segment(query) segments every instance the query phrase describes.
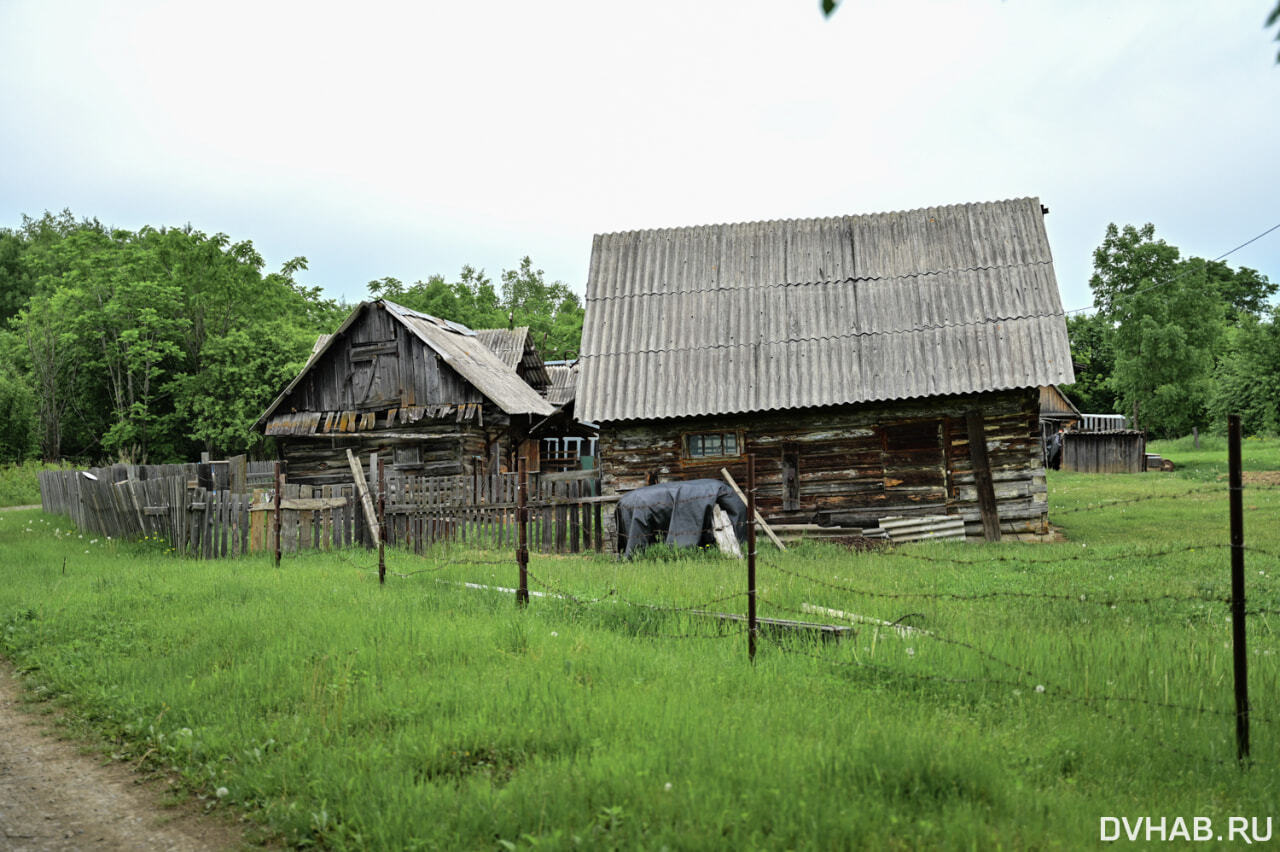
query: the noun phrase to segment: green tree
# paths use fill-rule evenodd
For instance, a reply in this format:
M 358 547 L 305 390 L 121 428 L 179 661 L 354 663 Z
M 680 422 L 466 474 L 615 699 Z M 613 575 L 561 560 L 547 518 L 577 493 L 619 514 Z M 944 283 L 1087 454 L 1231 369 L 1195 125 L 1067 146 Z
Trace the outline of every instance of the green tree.
M 1228 329 L 1222 356 L 1214 371 L 1212 391 L 1208 405 L 1214 427 L 1224 430 L 1227 413 L 1240 413 L 1243 430 L 1249 434 L 1280 432 L 1280 307 L 1264 318 L 1247 314 L 1236 327 Z
M 1105 317 L 1096 314 L 1091 316 L 1075 315 L 1067 317 L 1067 325 L 1073 361 L 1076 366 L 1076 383 L 1061 388 L 1082 412 L 1105 413 L 1117 411 L 1117 395 L 1109 382 L 1115 368 L 1114 327 Z
M 500 293 L 484 272 L 469 265 L 463 267 L 458 281 L 450 283 L 438 274 L 408 286 L 393 276 L 369 282 L 368 290 L 376 298 L 385 298 L 414 310 L 460 323 L 474 329 L 528 325 L 545 358 L 575 357 L 579 349 L 584 311 L 578 297 L 562 282 L 546 283 L 544 270 L 534 268 L 531 259 L 525 256 L 516 269 L 502 271 Z
M 1203 259 L 1182 260 L 1178 249 L 1155 237 L 1153 224 L 1140 227 L 1109 225 L 1103 241 L 1094 254 L 1095 270 L 1090 282 L 1100 319 L 1114 325 L 1115 366 L 1109 382 L 1122 410 L 1133 415 L 1136 425 L 1166 436 L 1183 434 L 1204 420 L 1216 347 L 1223 333 L 1226 308 L 1217 278 Z

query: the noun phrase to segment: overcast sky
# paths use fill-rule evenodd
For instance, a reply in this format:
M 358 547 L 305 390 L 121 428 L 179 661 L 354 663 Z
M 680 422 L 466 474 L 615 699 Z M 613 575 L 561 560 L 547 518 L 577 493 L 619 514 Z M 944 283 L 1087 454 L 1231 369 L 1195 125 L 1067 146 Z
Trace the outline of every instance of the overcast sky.
M 1104 0 L 920 2 L 916 0 L 848 0 L 827 20 L 814 0 L 671 2 L 280 3 L 275 2 L 159 3 L 0 0 L 0 227 L 64 206 L 120 227 L 183 225 L 253 241 L 272 268 L 298 254 L 311 261 L 301 280 L 350 301 L 363 298 L 367 281 L 389 275 L 409 281 L 475 264 L 495 278 L 526 254 L 553 279 L 584 289 L 593 233 L 630 229 L 871 212 L 1036 195 L 1052 210 L 1046 220 L 1065 308 L 1087 306 L 1091 255 L 1108 223 L 1156 223 L 1157 233 L 1187 253 L 1214 257 L 1280 222 L 1280 74 L 1273 37 L 1261 27 L 1274 0 Z M 1279 230 L 1228 258 L 1280 280 Z

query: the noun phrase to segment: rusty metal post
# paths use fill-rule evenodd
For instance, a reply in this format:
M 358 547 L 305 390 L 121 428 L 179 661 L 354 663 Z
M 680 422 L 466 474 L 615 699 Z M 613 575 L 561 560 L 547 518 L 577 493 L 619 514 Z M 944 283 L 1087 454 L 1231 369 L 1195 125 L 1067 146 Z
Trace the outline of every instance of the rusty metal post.
M 274 564 L 278 569 L 281 559 L 281 513 L 282 491 L 284 478 L 283 473 L 283 462 L 277 460 L 274 464 L 274 510 L 273 515 L 274 543 Z
M 377 461 L 378 485 L 378 513 L 379 535 L 378 564 L 379 582 L 385 584 L 386 567 L 385 562 L 386 525 L 385 520 L 385 498 L 386 486 L 384 460 L 380 454 Z
M 1239 414 L 1230 414 L 1228 418 L 1229 444 L 1229 490 L 1231 569 L 1231 613 L 1233 640 L 1234 684 L 1236 711 L 1236 735 L 1238 759 L 1243 762 L 1248 759 L 1250 750 L 1247 674 L 1244 568 L 1244 541 L 1242 499 L 1241 430 Z
M 518 584 L 516 595 L 517 605 L 526 606 L 529 600 L 527 567 L 528 565 L 527 529 L 528 521 L 528 482 L 527 459 L 521 456 L 518 460 L 517 500 L 517 514 L 518 542 L 516 555 L 519 573 Z
M 747 454 L 747 509 L 748 521 L 747 525 L 748 611 L 748 647 L 749 659 L 754 662 L 758 629 L 757 617 L 756 568 L 756 535 L 755 531 L 756 499 L 755 454 Z

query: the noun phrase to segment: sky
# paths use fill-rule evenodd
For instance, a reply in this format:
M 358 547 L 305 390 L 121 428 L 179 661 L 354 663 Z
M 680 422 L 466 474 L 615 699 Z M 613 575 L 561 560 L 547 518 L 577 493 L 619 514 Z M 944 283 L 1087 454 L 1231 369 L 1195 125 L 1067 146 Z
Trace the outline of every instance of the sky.
M 389 275 L 410 283 L 439 272 L 453 280 L 466 263 L 497 277 L 528 254 L 547 277 L 584 292 L 593 234 L 645 228 L 866 213 L 1037 195 L 1050 210 L 1046 223 L 1065 309 L 1088 306 L 1092 254 L 1109 224 L 1155 223 L 1157 234 L 1189 255 L 1216 257 L 1280 222 L 1280 47 L 1263 27 L 1272 0 L 1058 0 L 847 0 L 827 19 L 813 0 L 485 3 L 97 2 L 0 0 L 0 227 L 18 227 L 22 216 L 66 209 L 122 228 L 183 225 L 253 241 L 272 270 L 296 255 L 309 259 L 301 281 L 349 302 L 366 297 L 366 283 Z M 1279 229 L 1226 259 L 1280 280 Z

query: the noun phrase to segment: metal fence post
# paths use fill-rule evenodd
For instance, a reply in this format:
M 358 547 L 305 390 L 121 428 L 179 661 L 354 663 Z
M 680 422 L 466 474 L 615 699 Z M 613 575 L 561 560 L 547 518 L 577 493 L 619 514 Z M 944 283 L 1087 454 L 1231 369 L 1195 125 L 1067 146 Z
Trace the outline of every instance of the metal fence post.
M 274 511 L 273 515 L 274 541 L 274 564 L 278 569 L 281 559 L 281 511 L 283 480 L 283 462 L 277 460 L 274 464 Z
M 377 458 L 378 490 L 378 514 L 379 534 L 378 557 L 378 571 L 380 584 L 385 584 L 386 567 L 385 558 L 386 525 L 385 520 L 385 498 L 386 486 L 384 460 L 380 454 Z
M 1249 714 L 1247 680 L 1246 629 L 1244 571 L 1244 539 L 1242 505 L 1241 436 L 1240 416 L 1232 413 L 1228 418 L 1229 444 L 1229 493 L 1232 596 L 1231 600 L 1234 670 L 1234 686 L 1236 710 L 1236 735 L 1238 759 L 1243 762 L 1249 758 Z
M 758 629 L 756 606 L 757 602 L 756 591 L 756 535 L 755 531 L 756 499 L 755 454 L 747 454 L 747 513 L 748 517 L 747 530 L 748 606 L 748 647 L 749 659 L 754 662 Z
M 529 599 L 527 566 L 528 562 L 527 532 L 528 518 L 528 475 L 526 458 L 520 457 L 518 461 L 517 506 L 518 543 L 516 554 L 519 574 L 516 598 L 518 605 L 523 606 L 527 605 Z

